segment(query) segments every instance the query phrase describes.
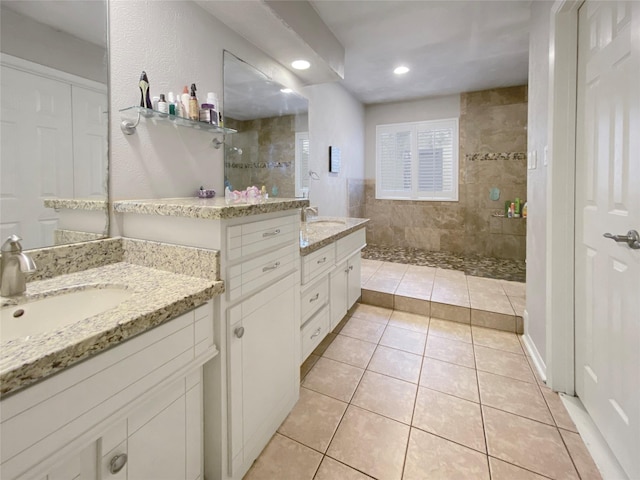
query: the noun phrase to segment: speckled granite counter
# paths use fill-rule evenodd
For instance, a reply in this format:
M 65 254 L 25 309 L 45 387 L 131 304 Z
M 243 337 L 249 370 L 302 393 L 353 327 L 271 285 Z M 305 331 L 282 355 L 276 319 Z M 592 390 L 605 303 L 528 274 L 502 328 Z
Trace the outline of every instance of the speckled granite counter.
M 108 204 L 107 200 L 91 199 L 74 199 L 53 198 L 49 199 L 44 199 L 44 206 L 47 208 L 76 210 L 95 211 L 106 211 L 108 208 Z
M 294 209 L 306 207 L 310 202 L 306 199 L 276 198 L 254 203 L 228 202 L 223 198 L 202 199 L 198 198 L 164 198 L 160 199 L 122 200 L 113 202 L 114 211 L 118 213 L 132 213 L 165 216 L 174 216 L 207 219 L 227 219 Z
M 313 221 L 301 224 L 300 249 L 300 253 L 303 257 L 361 228 L 364 228 L 370 219 L 338 217 L 315 217 Z

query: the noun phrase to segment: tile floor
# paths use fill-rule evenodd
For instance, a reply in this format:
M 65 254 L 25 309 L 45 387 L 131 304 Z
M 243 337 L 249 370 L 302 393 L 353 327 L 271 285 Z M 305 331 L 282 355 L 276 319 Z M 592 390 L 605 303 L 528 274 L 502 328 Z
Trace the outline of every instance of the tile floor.
M 524 283 L 473 276 L 456 270 L 404 264 L 362 258 L 361 270 L 362 300 L 365 303 L 464 323 L 507 331 L 522 333 L 523 329 L 522 318 L 525 306 L 526 287 Z
M 530 479 L 599 479 L 600 475 L 558 396 L 537 379 L 516 334 L 363 304 L 357 305 L 302 365 L 302 382 L 299 401 L 245 477 L 249 480 L 365 480 L 482 479 L 505 480 Z

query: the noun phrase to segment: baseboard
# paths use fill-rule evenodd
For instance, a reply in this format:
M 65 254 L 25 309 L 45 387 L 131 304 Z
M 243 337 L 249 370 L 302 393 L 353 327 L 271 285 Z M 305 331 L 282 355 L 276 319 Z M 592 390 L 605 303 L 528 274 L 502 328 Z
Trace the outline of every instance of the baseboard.
M 525 327 L 525 332 L 522 338 L 529 357 L 530 357 L 535 368 L 541 380 L 542 380 L 546 383 L 547 378 L 546 373 L 546 365 L 544 360 L 537 348 L 535 344 L 529 335 L 526 327 L 528 324 L 528 313 L 525 308 L 523 315 L 523 320 Z

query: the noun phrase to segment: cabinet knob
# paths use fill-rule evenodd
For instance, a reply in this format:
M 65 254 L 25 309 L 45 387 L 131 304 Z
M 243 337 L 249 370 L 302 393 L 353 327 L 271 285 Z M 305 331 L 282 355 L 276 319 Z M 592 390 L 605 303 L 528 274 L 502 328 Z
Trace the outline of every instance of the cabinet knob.
M 123 453 L 114 455 L 109 463 L 109 472 L 114 475 L 118 473 L 123 469 L 126 464 L 128 459 L 127 454 Z
M 235 334 L 237 338 L 242 338 L 245 332 L 245 331 L 244 327 L 238 327 L 234 330 L 234 334 Z

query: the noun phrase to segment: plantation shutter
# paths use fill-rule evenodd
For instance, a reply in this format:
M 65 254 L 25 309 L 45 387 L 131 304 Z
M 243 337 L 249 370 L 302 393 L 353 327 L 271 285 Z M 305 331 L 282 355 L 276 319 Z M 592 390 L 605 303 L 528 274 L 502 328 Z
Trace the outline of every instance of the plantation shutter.
M 376 156 L 376 198 L 389 199 L 458 201 L 458 119 L 443 120 L 406 124 L 378 125 L 376 132 L 377 141 Z

